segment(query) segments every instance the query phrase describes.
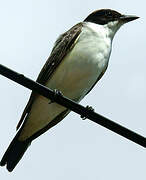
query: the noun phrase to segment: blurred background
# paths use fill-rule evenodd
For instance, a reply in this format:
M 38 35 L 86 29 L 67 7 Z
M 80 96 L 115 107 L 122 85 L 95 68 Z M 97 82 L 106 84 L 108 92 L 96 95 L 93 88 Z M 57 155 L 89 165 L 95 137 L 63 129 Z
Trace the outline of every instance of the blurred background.
M 111 0 L 98 1 L 96 0 L 77 0 L 71 1 L 65 0 L 59 1 L 55 0 L 51 1 L 47 0 L 27 0 L 23 1 L 15 0 L 11 1 L 9 0 L 1 1 L 0 2 L 0 63 L 35 80 L 42 67 L 49 55 L 56 39 L 60 34 L 67 30 L 75 24 L 85 19 L 88 14 L 97 9 L 104 8 L 110 8 L 118 11 L 124 14 L 130 14 L 139 16 L 141 18 L 125 25 L 119 30 L 114 39 L 113 44 L 113 48 L 108 69 L 104 76 L 86 98 L 81 102 L 84 106 L 89 105 L 94 107 L 95 111 L 124 126 L 146 137 L 146 117 L 145 113 L 146 97 L 146 35 L 146 14 L 145 10 L 146 4 L 145 0 L 138 1 L 126 0 L 121 1 Z M 9 180 L 39 179 L 64 180 L 84 179 L 85 180 L 118 180 L 128 179 L 137 180 L 144 180 L 146 176 L 145 166 L 146 158 L 146 154 L 144 148 L 102 127 L 88 120 L 82 121 L 79 115 L 72 112 L 60 123 L 35 140 L 15 169 L 11 174 L 4 168 L 0 168 L 0 179 Z M 0 78 L 0 159 L 5 151 L 15 134 L 15 128 L 19 120 L 31 92 L 23 87 L 1 76 Z

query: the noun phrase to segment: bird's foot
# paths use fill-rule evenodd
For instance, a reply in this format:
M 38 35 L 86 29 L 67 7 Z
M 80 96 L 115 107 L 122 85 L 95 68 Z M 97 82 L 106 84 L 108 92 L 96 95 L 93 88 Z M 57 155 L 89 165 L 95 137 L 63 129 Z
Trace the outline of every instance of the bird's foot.
M 53 99 L 57 98 L 56 97 L 56 96 L 60 95 L 58 96 L 63 96 L 62 92 L 56 89 L 54 89 L 53 92 L 54 92 Z M 51 104 L 55 102 L 55 100 L 50 100 L 49 104 Z
M 93 106 L 88 106 L 87 104 L 86 109 L 92 112 L 94 112 L 94 108 L 91 107 Z M 86 117 L 82 115 L 79 117 L 81 117 L 83 121 L 84 120 L 88 117 Z

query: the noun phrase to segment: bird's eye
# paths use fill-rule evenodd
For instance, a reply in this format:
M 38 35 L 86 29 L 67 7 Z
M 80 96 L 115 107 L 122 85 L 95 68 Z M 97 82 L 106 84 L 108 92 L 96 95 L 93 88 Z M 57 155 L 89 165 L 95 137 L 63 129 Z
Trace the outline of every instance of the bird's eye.
M 112 13 L 109 11 L 108 11 L 104 14 L 108 17 L 112 17 Z

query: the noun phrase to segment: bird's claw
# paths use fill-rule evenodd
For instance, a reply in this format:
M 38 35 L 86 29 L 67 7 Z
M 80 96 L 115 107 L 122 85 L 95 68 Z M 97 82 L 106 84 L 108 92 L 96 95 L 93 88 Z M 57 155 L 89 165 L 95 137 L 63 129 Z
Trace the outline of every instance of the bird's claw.
M 62 92 L 56 89 L 54 89 L 53 92 L 54 92 L 54 96 L 53 99 L 57 98 L 55 97 L 59 95 L 59 96 L 63 96 Z M 50 100 L 49 104 L 51 104 L 55 102 L 55 100 Z
M 93 106 L 88 106 L 87 104 L 86 109 L 92 112 L 94 112 L 94 108 L 91 107 Z M 85 120 L 87 117 L 83 115 L 79 116 L 83 119 L 81 120 Z

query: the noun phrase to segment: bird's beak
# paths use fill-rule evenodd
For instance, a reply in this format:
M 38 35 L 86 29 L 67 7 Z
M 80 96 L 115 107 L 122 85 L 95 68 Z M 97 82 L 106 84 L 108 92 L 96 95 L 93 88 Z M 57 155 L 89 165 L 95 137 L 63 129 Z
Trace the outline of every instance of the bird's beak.
M 120 21 L 124 22 L 125 23 L 138 19 L 139 17 L 131 15 L 123 15 L 120 17 Z

